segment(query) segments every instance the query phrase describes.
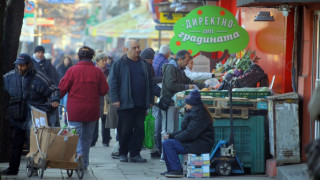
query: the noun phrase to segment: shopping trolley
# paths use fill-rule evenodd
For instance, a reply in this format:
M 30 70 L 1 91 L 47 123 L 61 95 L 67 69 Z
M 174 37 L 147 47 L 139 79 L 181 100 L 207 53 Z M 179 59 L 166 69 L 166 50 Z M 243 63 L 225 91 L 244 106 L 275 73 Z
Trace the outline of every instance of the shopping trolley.
M 67 170 L 67 174 L 70 178 L 72 176 L 74 171 L 76 171 L 79 179 L 82 179 L 84 174 L 84 165 L 83 160 L 81 156 L 77 157 L 76 152 L 79 137 L 75 131 L 75 127 L 67 126 L 62 128 L 58 127 L 51 127 L 48 125 L 46 109 L 41 105 L 31 106 L 31 111 L 32 125 L 30 133 L 30 151 L 27 155 L 27 159 L 26 168 L 28 177 L 32 176 L 34 172 L 37 172 L 39 178 L 42 179 L 44 172 L 47 168 L 54 168 L 63 169 Z M 66 114 L 67 122 L 68 120 L 68 115 Z

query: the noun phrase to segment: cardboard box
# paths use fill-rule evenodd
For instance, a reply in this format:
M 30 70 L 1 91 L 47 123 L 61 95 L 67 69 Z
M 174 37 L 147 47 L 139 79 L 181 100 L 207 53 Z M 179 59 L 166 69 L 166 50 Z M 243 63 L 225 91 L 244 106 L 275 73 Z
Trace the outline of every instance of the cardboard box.
M 43 127 L 47 127 L 48 125 L 48 120 L 46 112 L 43 111 L 36 108 L 32 106 L 31 105 L 32 121 L 33 126 L 37 127 L 38 128 Z
M 76 152 L 78 141 L 79 136 L 69 132 L 63 136 L 59 135 L 57 135 L 61 128 L 46 127 L 44 128 L 36 128 L 37 132 L 37 135 L 34 131 L 33 127 L 32 126 L 30 133 L 30 151 L 27 157 L 34 156 L 34 162 L 37 163 L 39 158 L 42 157 L 43 159 L 43 155 L 38 151 L 38 147 L 36 138 L 38 138 L 41 151 L 42 152 L 46 155 L 46 160 L 61 161 L 74 162 L 75 160 Z
M 199 154 L 201 155 L 193 154 L 186 154 L 185 157 L 186 158 L 185 161 L 186 161 L 188 166 L 197 166 L 206 165 L 210 165 L 210 157 L 209 153 L 205 153 L 207 154 Z
M 187 166 L 187 177 L 190 178 L 210 178 L 210 165 L 204 165 L 200 166 Z

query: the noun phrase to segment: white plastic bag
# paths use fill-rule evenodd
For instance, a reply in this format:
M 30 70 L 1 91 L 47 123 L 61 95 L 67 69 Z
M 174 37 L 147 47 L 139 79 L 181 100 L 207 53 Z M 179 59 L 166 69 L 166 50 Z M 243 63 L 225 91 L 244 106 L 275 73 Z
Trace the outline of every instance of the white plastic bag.
M 208 79 L 204 82 L 207 86 L 208 85 L 212 87 L 215 87 L 220 84 L 220 83 L 217 78 L 210 78 L 212 79 Z

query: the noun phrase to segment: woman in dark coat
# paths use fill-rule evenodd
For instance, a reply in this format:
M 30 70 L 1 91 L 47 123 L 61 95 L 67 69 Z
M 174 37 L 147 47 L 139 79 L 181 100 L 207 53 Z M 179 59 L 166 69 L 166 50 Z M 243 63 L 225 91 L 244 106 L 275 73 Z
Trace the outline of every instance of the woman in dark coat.
M 211 150 L 214 144 L 214 137 L 213 120 L 206 106 L 202 103 L 200 94 L 196 89 L 187 96 L 185 100 L 187 113 L 181 125 L 181 130 L 168 135 L 164 135 L 164 140 L 162 144 L 163 150 L 163 154 L 166 164 L 167 168 L 167 172 L 163 173 L 166 177 L 183 177 L 183 173 L 181 165 L 179 159 L 178 154 L 185 154 L 189 153 L 198 154 L 210 153 Z
M 65 56 L 62 61 L 58 64 L 57 69 L 58 77 L 59 81 L 63 78 L 68 69 L 73 65 L 71 58 L 67 56 Z M 60 104 L 64 106 L 65 108 L 67 105 L 67 98 L 68 94 L 67 94 L 60 100 Z M 62 109 L 60 105 L 59 108 L 59 114 L 60 118 L 59 119 L 63 118 L 65 123 L 66 125 L 67 123 L 67 121 L 64 117 L 62 113 Z
M 71 58 L 67 56 L 66 56 L 62 59 L 64 60 L 60 62 L 57 66 L 57 71 L 59 78 L 59 82 L 65 74 L 68 69 L 73 65 Z

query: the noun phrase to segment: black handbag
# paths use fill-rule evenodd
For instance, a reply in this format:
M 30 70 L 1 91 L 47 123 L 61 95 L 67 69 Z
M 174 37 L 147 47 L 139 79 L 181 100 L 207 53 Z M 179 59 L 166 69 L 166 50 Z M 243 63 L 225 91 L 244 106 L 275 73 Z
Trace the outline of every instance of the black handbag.
M 162 96 L 160 99 L 159 104 L 158 102 L 158 107 L 162 110 L 164 111 L 168 110 L 169 107 L 173 101 L 170 96 Z
M 26 109 L 26 105 L 25 101 L 20 98 L 13 98 L 15 99 L 10 99 L 9 104 L 7 108 L 7 112 L 10 118 L 15 121 L 20 122 L 21 122 L 25 121 L 26 117 L 27 110 Z

